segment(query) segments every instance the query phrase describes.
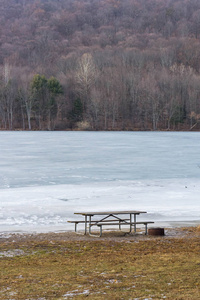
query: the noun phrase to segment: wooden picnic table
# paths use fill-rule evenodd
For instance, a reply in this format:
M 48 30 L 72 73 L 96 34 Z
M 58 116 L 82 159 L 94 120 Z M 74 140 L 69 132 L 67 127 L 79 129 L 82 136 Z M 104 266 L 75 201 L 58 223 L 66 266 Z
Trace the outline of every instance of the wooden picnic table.
M 86 235 L 87 233 L 87 227 L 89 224 L 89 234 L 92 235 L 91 229 L 94 225 L 100 227 L 100 237 L 102 234 L 102 227 L 105 225 L 111 226 L 112 225 L 119 225 L 120 230 L 121 229 L 121 225 L 128 225 L 130 229 L 129 228 L 129 232 L 132 232 L 132 227 L 134 227 L 134 231 L 136 234 L 136 228 L 137 224 L 144 224 L 145 226 L 145 234 L 147 234 L 147 224 L 150 223 L 155 223 L 153 222 L 137 222 L 136 217 L 141 214 L 146 213 L 145 211 L 129 210 L 127 211 L 99 211 L 91 212 L 93 211 L 85 212 L 76 212 L 73 214 L 85 216 L 84 217 L 84 221 L 69 221 L 67 222 L 75 223 L 75 232 L 77 232 L 77 226 L 79 223 L 83 223 L 85 228 L 84 234 Z M 101 217 L 97 219 L 93 219 L 93 217 Z

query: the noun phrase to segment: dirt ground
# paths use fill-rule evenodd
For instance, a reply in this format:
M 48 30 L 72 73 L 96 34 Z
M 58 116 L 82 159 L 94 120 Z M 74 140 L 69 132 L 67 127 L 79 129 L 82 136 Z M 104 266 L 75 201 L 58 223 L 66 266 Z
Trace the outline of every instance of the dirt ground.
M 69 241 L 106 241 L 123 242 L 127 242 L 135 240 L 136 241 L 148 239 L 153 239 L 160 238 L 160 236 L 156 236 L 146 235 L 142 232 L 133 233 L 129 234 L 125 234 L 124 232 L 105 230 L 103 233 L 102 237 L 95 237 L 87 235 L 79 234 L 75 234 L 77 233 L 71 231 L 61 232 L 37 233 L 0 233 L 0 242 L 7 242 L 9 243 L 14 242 L 18 243 L 28 241 Z M 200 226 L 196 227 L 168 228 L 164 228 L 165 234 L 162 238 L 164 239 L 169 238 L 191 238 L 200 235 Z

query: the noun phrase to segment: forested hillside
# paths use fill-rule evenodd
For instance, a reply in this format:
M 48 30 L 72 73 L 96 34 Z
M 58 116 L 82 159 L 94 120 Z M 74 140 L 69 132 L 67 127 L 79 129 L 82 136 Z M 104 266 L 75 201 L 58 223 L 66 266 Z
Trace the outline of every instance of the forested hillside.
M 194 0 L 10 0 L 0 0 L 0 129 L 59 130 L 77 129 L 82 130 L 198 130 L 200 126 L 200 0 Z

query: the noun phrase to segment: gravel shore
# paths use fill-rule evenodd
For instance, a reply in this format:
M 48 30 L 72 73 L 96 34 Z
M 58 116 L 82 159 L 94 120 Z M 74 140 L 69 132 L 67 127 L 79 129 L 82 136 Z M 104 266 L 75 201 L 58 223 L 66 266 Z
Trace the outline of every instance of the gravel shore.
M 160 238 L 160 236 L 155 236 L 145 235 L 139 231 L 137 234 L 126 234 L 122 232 L 117 231 L 105 230 L 101 238 L 87 235 L 77 234 L 72 231 L 60 232 L 38 233 L 0 233 L 0 242 L 14 242 L 37 241 L 78 241 L 105 241 L 124 242 L 144 240 Z M 200 235 L 200 226 L 196 227 L 189 227 L 165 228 L 165 235 L 161 237 L 164 239 L 173 238 L 191 238 Z

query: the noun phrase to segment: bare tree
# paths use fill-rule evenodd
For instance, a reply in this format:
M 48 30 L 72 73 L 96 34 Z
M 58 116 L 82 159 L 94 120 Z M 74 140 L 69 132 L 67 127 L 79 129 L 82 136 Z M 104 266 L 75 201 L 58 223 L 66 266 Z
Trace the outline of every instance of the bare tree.
M 3 79 L 1 87 L 1 111 L 4 122 L 5 129 L 6 128 L 13 129 L 13 125 L 14 111 L 15 102 L 17 95 L 17 85 L 16 81 L 14 77 L 12 77 L 12 67 L 7 61 L 4 65 L 3 70 Z
M 31 122 L 32 109 L 34 101 L 34 99 L 32 95 L 31 96 L 30 86 L 32 79 L 32 74 L 28 74 L 24 72 L 23 72 L 20 77 L 19 80 L 20 80 L 20 84 L 19 95 L 25 108 L 27 117 L 28 125 L 28 129 L 30 130 L 32 129 Z
M 77 84 L 77 88 L 78 94 L 79 94 L 83 104 L 84 112 L 87 112 L 89 102 L 91 101 L 91 89 L 94 84 L 98 74 L 98 72 L 93 59 L 92 55 L 89 53 L 84 53 L 79 60 L 77 69 L 75 75 L 76 80 Z

